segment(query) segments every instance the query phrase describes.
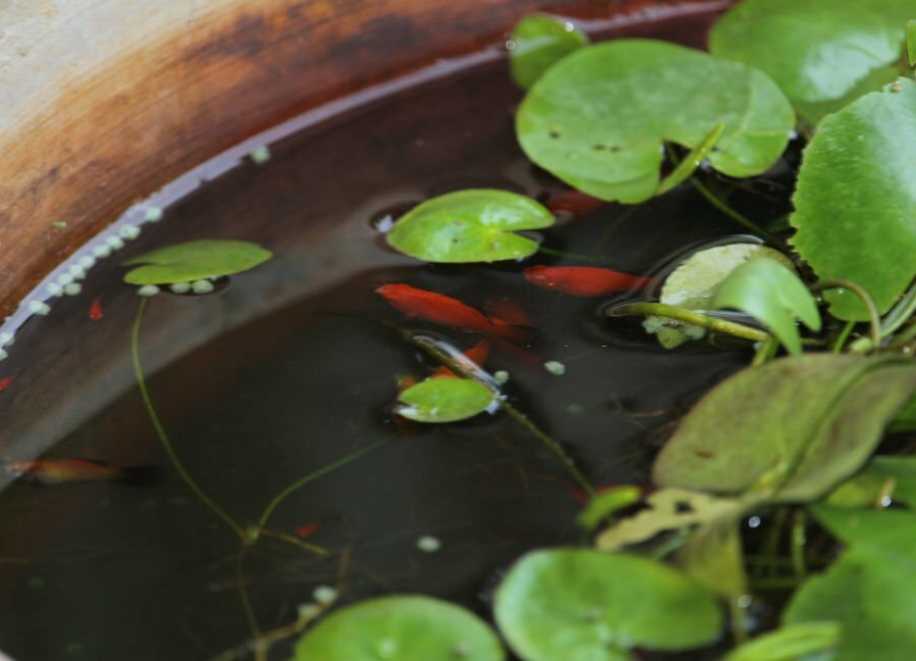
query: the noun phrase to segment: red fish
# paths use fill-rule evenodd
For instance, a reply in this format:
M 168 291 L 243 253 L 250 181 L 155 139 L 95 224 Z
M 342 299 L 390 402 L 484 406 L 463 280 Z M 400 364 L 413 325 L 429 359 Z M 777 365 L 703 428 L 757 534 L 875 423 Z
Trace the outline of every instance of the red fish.
M 16 478 L 22 478 L 39 484 L 48 485 L 96 481 L 118 481 L 133 484 L 147 484 L 154 480 L 158 472 L 158 467 L 146 466 L 120 467 L 97 461 L 84 459 L 38 459 L 34 460 L 13 460 L 5 462 L 5 469 L 8 474 Z
M 506 298 L 490 299 L 484 303 L 484 310 L 491 319 L 506 323 L 515 326 L 521 326 L 526 327 L 531 326 L 530 318 L 524 309 L 517 303 Z
M 575 296 L 584 297 L 598 297 L 642 288 L 650 284 L 651 278 L 633 275 L 605 268 L 582 266 L 560 266 L 556 267 L 534 266 L 524 270 L 524 276 L 531 283 L 543 288 L 552 289 Z
M 89 311 L 89 318 L 94 321 L 97 321 L 103 318 L 104 314 L 103 308 L 102 306 L 101 297 L 96 297 L 92 302 Z
M 307 523 L 298 527 L 294 530 L 294 534 L 301 539 L 305 539 L 311 536 L 318 531 L 320 524 L 316 523 Z
M 548 198 L 545 204 L 550 211 L 554 213 L 561 212 L 567 212 L 577 216 L 584 215 L 599 208 L 607 203 L 599 199 L 575 190 L 568 190 L 551 194 Z
M 5 377 L 0 380 L 0 392 L 5 391 L 11 385 L 13 381 L 13 377 Z
M 374 290 L 393 306 L 408 316 L 415 317 L 438 324 L 460 329 L 517 340 L 523 332 L 519 329 L 498 319 L 490 319 L 477 310 L 452 297 L 400 283 L 381 286 Z
M 479 366 L 483 366 L 489 356 L 490 348 L 490 344 L 487 340 L 483 340 L 466 351 L 465 350 L 464 355 Z M 448 368 L 443 366 L 435 370 L 431 376 L 434 378 L 454 378 L 457 376 Z

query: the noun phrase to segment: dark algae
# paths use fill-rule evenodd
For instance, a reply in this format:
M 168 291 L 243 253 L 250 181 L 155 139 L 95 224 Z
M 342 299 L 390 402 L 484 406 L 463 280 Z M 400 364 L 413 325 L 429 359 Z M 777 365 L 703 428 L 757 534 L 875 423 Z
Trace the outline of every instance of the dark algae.
M 351 107 L 266 145 L 162 209 L 149 201 L 139 222 L 122 223 L 83 250 L 24 305 L 18 327 L 0 337 L 0 461 L 0 648 L 17 659 L 294 659 L 298 661 L 496 661 L 909 659 L 916 644 L 913 543 L 916 532 L 916 361 L 916 92 L 911 68 L 914 7 L 898 0 L 850 2 L 746 0 L 710 22 L 709 52 L 670 40 L 670 25 L 587 37 L 582 24 L 541 13 L 526 18 L 506 37 L 506 59 L 490 58 Z

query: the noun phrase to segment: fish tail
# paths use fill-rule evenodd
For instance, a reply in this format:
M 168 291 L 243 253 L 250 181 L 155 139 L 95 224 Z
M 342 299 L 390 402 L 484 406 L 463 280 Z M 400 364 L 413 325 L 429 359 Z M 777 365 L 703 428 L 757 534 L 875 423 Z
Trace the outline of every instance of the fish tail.
M 120 468 L 115 478 L 119 482 L 132 486 L 149 486 L 154 485 L 162 481 L 163 477 L 163 470 L 161 466 L 153 465 L 139 465 L 137 466 L 129 466 Z

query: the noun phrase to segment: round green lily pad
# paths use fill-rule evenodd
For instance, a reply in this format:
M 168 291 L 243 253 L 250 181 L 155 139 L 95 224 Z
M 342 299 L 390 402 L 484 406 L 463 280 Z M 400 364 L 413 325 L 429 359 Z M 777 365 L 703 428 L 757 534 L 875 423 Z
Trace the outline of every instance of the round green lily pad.
M 538 242 L 514 232 L 546 228 L 556 221 L 550 211 L 531 198 L 509 192 L 489 189 L 471 189 L 446 194 L 429 200 L 419 205 L 400 218 L 387 236 L 388 244 L 400 252 L 428 262 L 455 263 L 487 262 L 524 258 L 538 251 Z
M 785 96 L 766 74 L 739 63 L 719 60 L 702 52 L 655 40 L 617 40 L 579 49 L 550 67 L 529 91 L 516 116 L 516 134 L 523 149 L 531 160 L 576 188 L 603 200 L 636 203 L 652 197 L 658 191 L 664 141 L 672 142 L 692 149 L 704 143 L 721 126 L 721 133 L 707 158 L 714 169 L 731 176 L 745 177 L 764 173 L 782 154 L 795 124 L 794 112 Z
M 664 651 L 686 650 L 712 643 L 720 636 L 723 624 L 722 610 L 711 594 L 687 576 L 662 563 L 633 555 L 608 553 L 583 549 L 559 549 L 531 553 L 523 557 L 510 571 L 497 592 L 495 610 L 497 623 L 513 650 L 526 661 L 611 661 L 629 659 L 628 650 L 636 647 Z
M 334 612 L 301 637 L 295 648 L 294 661 L 501 661 L 506 658 L 497 635 L 475 615 L 464 609 L 439 600 L 421 596 L 392 596 L 366 601 Z
M 198 240 L 160 248 L 125 261 L 125 265 L 143 265 L 128 272 L 124 278 L 126 283 L 136 285 L 163 285 L 181 283 L 236 274 L 253 268 L 269 259 L 273 253 L 252 242 L 229 240 Z
M 525 17 L 514 27 L 510 40 L 510 68 L 513 79 L 523 88 L 528 88 L 552 65 L 567 55 L 588 43 L 588 37 L 568 21 L 543 14 L 534 14 Z
M 462 420 L 475 416 L 491 407 L 495 397 L 494 392 L 474 379 L 433 377 L 425 380 L 400 393 L 399 400 L 404 404 L 396 409 L 400 416 L 420 422 L 435 423 L 444 423 Z

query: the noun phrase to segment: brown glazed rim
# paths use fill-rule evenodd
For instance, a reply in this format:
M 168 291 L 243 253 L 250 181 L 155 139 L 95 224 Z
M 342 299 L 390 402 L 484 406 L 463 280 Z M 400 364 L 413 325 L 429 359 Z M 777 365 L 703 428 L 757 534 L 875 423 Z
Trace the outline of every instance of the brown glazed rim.
M 279 0 L 268 3 L 242 2 L 134 49 L 63 86 L 56 98 L 0 142 L 0 320 L 13 312 L 21 300 L 45 275 L 130 206 L 184 172 L 269 127 L 333 99 L 417 69 L 440 59 L 459 56 L 498 43 L 522 14 L 539 9 L 592 20 L 657 11 L 690 13 L 724 8 L 728 0 L 592 0 L 588 2 L 522 0 Z

